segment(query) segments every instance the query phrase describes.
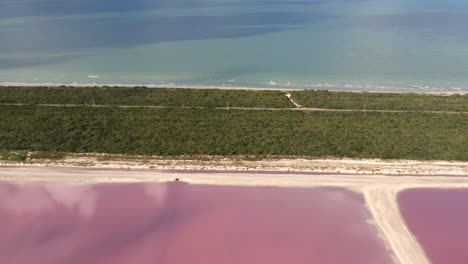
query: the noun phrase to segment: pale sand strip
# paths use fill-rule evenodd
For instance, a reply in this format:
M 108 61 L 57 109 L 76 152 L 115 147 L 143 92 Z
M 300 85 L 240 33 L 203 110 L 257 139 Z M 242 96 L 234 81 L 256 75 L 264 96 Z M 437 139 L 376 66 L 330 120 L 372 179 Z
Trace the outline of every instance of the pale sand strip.
M 83 154 L 74 154 L 68 153 L 63 159 L 55 160 L 34 160 L 22 163 L 16 163 L 5 161 L 0 161 L 0 166 L 34 166 L 108 168 L 121 169 L 147 169 L 170 170 L 203 170 L 262 171 L 336 173 L 366 174 L 379 175 L 389 175 L 393 174 L 400 175 L 468 175 L 468 162 L 456 161 L 431 161 L 397 160 L 330 158 L 308 158 L 297 156 L 264 158 L 259 160 L 249 160 L 250 156 L 234 156 L 230 157 L 212 156 L 196 156 L 192 157 L 182 156 L 172 158 L 153 156 L 137 156 L 93 153 Z
M 368 207 L 374 218 L 374 221 L 380 232 L 382 237 L 394 254 L 395 262 L 402 264 L 426 264 L 430 263 L 422 248 L 408 229 L 399 211 L 396 196 L 399 191 L 410 188 L 468 188 L 468 177 L 418 176 L 351 175 L 311 175 L 281 174 L 229 173 L 230 172 L 212 174 L 208 172 L 202 173 L 185 173 L 161 172 L 149 170 L 97 170 L 81 168 L 16 167 L 1 167 L 0 172 L 0 181 L 33 181 L 92 183 L 141 182 L 161 182 L 174 181 L 175 177 L 185 182 L 197 184 L 256 186 L 297 187 L 310 187 L 327 186 L 342 187 L 363 193 Z
M 379 228 L 383 236 L 396 256 L 396 258 L 400 264 L 427 264 L 431 263 L 424 251 L 414 236 L 408 229 L 406 223 L 401 215 L 397 201 L 397 188 L 386 187 L 371 187 L 363 189 L 367 205 L 373 216 L 375 223 Z

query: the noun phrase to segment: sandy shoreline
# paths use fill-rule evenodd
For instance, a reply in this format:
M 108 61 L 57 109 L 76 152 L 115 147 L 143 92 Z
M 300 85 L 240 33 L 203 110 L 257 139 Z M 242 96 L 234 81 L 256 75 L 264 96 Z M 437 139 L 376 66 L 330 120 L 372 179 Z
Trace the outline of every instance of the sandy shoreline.
M 219 156 L 203 156 L 187 157 L 183 156 L 172 158 L 153 156 L 134 156 L 90 153 L 88 154 L 66 154 L 63 158 L 55 160 L 37 159 L 20 163 L 16 162 L 0 161 L 0 166 L 34 166 L 91 168 L 112 169 L 136 169 L 159 170 L 177 170 L 184 171 L 188 170 L 215 171 L 271 171 L 304 173 L 308 172 L 321 173 L 391 175 L 468 175 L 468 162 L 454 161 L 431 161 L 397 160 L 330 158 L 286 157 L 266 158 L 255 160 L 248 156 L 223 157 Z
M 305 88 L 283 87 L 247 87 L 225 86 L 208 86 L 186 85 L 149 84 L 122 84 L 100 83 L 32 83 L 10 82 L 1 82 L 0 87 L 4 87 L 8 86 L 13 87 L 22 87 L 26 86 L 31 87 L 58 87 L 63 86 L 80 88 L 99 87 L 107 86 L 112 87 L 125 87 L 132 88 L 136 87 L 159 88 L 171 88 L 190 89 L 239 90 L 266 91 L 285 91 L 316 90 L 325 90 L 339 92 L 351 92 L 360 93 L 364 92 L 377 93 L 389 93 L 402 94 L 407 93 L 424 94 L 441 95 L 468 94 L 468 91 L 459 90 L 453 91 L 413 91 L 413 90 L 417 88 L 405 87 L 377 86 L 373 87 L 366 87 L 354 86 L 354 87 L 334 85 L 326 86 L 313 86 Z M 390 91 L 389 90 L 383 91 L 376 89 L 389 89 L 402 90 L 407 89 L 412 91 Z

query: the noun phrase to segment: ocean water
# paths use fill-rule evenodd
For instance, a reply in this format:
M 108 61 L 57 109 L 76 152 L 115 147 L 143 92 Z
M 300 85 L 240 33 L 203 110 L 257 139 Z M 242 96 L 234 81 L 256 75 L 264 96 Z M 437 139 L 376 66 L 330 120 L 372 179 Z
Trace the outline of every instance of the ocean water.
M 30 83 L 133 84 L 176 86 L 211 86 L 316 89 L 370 91 L 455 92 L 468 92 L 468 0 L 218 0 L 0 0 L 0 82 Z

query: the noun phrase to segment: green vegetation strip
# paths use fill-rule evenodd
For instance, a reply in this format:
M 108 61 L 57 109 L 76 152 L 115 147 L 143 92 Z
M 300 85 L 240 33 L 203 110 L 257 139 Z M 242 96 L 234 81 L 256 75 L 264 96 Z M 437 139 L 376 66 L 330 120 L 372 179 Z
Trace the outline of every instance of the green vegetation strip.
M 0 161 L 16 161 L 14 162 L 25 161 L 27 158 L 27 152 L 23 151 L 19 152 L 11 151 L 0 151 Z
M 462 114 L 394 113 L 324 112 L 230 110 L 169 108 L 161 109 L 135 108 L 130 109 L 112 108 L 61 107 L 15 106 L 0 106 L 0 149 L 18 150 L 73 152 L 87 152 L 152 155 L 300 155 L 320 157 L 326 156 L 360 158 L 460 160 L 468 161 L 468 118 Z
M 131 88 L 117 87 L 91 87 L 87 88 L 67 87 L 0 87 L 0 103 L 7 104 L 13 104 L 17 103 L 28 104 L 56 104 L 121 105 L 144 106 L 174 106 L 197 107 L 251 107 L 274 108 L 291 108 L 295 106 L 285 97 L 285 92 L 277 91 L 230 90 L 214 89 L 192 89 L 170 88 L 155 88 L 135 87 Z
M 468 112 L 468 95 L 435 95 L 431 94 L 389 93 L 345 92 L 317 91 L 295 91 L 291 92 L 292 96 L 297 103 L 304 107 L 315 108 L 338 109 L 382 110 L 398 110 L 421 111 L 445 111 Z

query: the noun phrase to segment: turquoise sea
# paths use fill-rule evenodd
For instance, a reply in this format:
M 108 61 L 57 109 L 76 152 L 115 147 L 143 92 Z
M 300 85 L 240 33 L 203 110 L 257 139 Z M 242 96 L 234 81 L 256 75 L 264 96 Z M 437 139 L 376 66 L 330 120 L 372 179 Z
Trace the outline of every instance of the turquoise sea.
M 211 86 L 326 89 L 330 90 L 440 92 L 468 92 L 468 1 L 464 0 L 67 0 L 0 0 L 0 82 L 30 83 L 129 84 L 148 84 L 172 86 Z

